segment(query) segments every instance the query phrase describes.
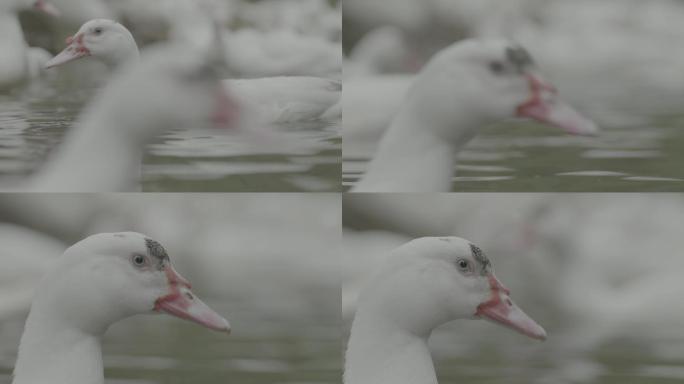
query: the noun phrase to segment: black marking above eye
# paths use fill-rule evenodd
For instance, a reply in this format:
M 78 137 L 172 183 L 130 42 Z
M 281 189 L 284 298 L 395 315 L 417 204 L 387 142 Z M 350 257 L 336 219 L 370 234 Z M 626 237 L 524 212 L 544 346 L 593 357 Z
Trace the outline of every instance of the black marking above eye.
M 149 257 L 152 257 L 159 270 L 163 269 L 164 265 L 169 261 L 169 257 L 166 251 L 162 245 L 158 242 L 152 239 L 146 238 L 145 241 Z
M 527 50 L 520 46 L 513 46 L 506 49 L 506 56 L 509 62 L 513 64 L 518 71 L 522 71 L 534 65 L 534 62 L 532 57 Z
M 487 273 L 491 267 L 491 263 L 482 250 L 478 247 L 470 243 L 471 252 L 473 257 L 480 265 L 482 274 Z
M 489 63 L 489 68 L 492 73 L 497 74 L 501 74 L 505 71 L 505 66 L 502 62 L 498 61 L 493 61 Z

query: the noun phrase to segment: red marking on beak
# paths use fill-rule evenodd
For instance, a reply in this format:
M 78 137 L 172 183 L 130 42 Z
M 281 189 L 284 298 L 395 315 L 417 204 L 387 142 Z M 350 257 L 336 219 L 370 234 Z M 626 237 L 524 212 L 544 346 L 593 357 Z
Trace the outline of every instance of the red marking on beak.
M 502 285 L 494 275 L 490 274 L 488 278 L 491 294 L 491 298 L 478 306 L 476 311 L 475 316 L 486 318 L 517 331 L 529 337 L 541 340 L 546 338 L 546 331 L 519 308 L 510 298 L 510 291 Z
M 517 108 L 517 116 L 524 117 L 530 116 L 528 111 L 538 108 L 542 111 L 547 112 L 548 108 L 543 99 L 543 92 L 545 91 L 554 96 L 558 93 L 557 89 L 552 85 L 543 81 L 535 76 L 527 74 L 525 76 L 529 84 L 531 92 L 531 98 Z
M 49 68 L 61 65 L 66 63 L 86 56 L 90 56 L 91 54 L 90 50 L 85 46 L 83 33 L 79 33 L 66 39 L 67 47 L 45 64 L 45 68 Z
M 168 283 L 170 292 L 156 300 L 154 307 L 154 311 L 159 312 L 164 312 L 173 316 L 194 322 L 213 330 L 230 333 L 230 325 L 225 319 L 210 308 L 191 292 L 191 286 L 189 282 L 174 270 L 169 263 L 164 268 Z
M 190 282 L 175 271 L 173 267 L 168 264 L 165 268 L 165 272 L 169 285 L 173 287 L 182 286 L 186 287 L 190 290 L 192 287 Z
M 580 114 L 568 104 L 562 101 L 558 96 L 558 92 L 555 87 L 532 74 L 526 74 L 525 76 L 528 82 L 531 94 L 530 98 L 522 104 L 516 108 L 516 117 L 530 118 L 552 126 L 558 127 L 572 134 L 587 135 L 594 135 L 598 133 L 598 128 L 595 123 Z

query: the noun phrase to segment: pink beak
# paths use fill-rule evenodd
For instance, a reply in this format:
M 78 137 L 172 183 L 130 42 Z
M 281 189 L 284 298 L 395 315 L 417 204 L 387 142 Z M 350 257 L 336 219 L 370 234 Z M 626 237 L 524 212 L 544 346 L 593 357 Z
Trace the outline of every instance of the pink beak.
M 37 0 L 34 4 L 34 8 L 40 11 L 50 15 L 54 17 L 59 17 L 60 13 L 58 9 L 51 3 L 50 3 L 45 0 Z
M 231 329 L 228 321 L 214 311 L 210 308 L 191 292 L 191 286 L 189 282 L 176 272 L 169 263 L 164 270 L 168 280 L 170 291 L 167 295 L 158 298 L 153 309 L 158 312 L 164 312 L 173 316 L 194 322 L 213 330 L 230 333 Z
M 57 55 L 45 63 L 45 68 L 52 68 L 83 57 L 91 55 L 90 50 L 84 45 L 83 38 L 83 34 L 79 34 L 66 38 L 67 47 Z
M 235 122 L 239 120 L 240 110 L 240 106 L 229 93 L 223 82 L 219 82 L 216 93 L 215 106 L 212 116 L 212 121 L 217 128 L 228 128 L 234 125 Z
M 492 297 L 489 300 L 479 305 L 475 314 L 478 317 L 483 317 L 513 329 L 529 337 L 540 340 L 546 340 L 546 333 L 544 329 L 520 309 L 509 297 L 510 291 L 503 286 L 493 274 L 488 275 Z
M 527 101 L 519 106 L 516 111 L 516 117 L 530 118 L 546 124 L 560 128 L 571 134 L 582 135 L 596 135 L 598 132 L 598 128 L 594 122 L 578 113 L 576 110 L 559 98 L 557 90 L 550 84 L 545 82 L 538 76 L 531 74 L 526 75 L 532 95 Z

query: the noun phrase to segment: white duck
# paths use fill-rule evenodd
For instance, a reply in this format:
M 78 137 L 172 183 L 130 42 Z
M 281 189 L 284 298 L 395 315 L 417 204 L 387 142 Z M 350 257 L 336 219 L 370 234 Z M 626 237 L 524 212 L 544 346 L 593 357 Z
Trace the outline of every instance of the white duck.
M 438 384 L 428 347 L 427 341 L 434 328 L 453 320 L 462 319 L 484 318 L 511 328 L 529 337 L 542 340 L 546 338 L 545 330 L 528 316 L 510 300 L 509 292 L 495 277 L 490 262 L 480 249 L 466 240 L 455 237 L 428 237 L 414 240 L 396 249 L 368 286 L 361 292 L 346 354 L 344 384 Z
M 286 30 L 294 31 L 303 35 L 314 36 L 318 38 L 323 37 L 330 41 L 341 41 L 342 25 L 341 2 L 334 9 L 328 0 L 267 0 L 258 2 L 241 2 L 238 15 L 239 20 L 262 31 L 275 32 Z
M 509 118 L 529 118 L 561 128 L 572 134 L 594 134 L 598 131 L 595 124 L 579 114 L 570 106 L 558 98 L 556 89 L 541 78 L 529 54 L 520 46 L 503 41 L 493 40 L 468 40 L 456 43 L 437 54 L 424 68 L 415 80 L 393 121 L 384 136 L 364 178 L 354 187 L 353 192 L 422 192 L 447 191 L 451 189 L 453 172 L 458 152 L 475 136 L 479 128 Z
M 412 73 L 417 72 L 422 64 L 418 56 L 414 53 L 401 29 L 391 26 L 381 26 L 365 34 L 363 38 L 355 44 L 344 64 L 344 78 L 349 78 L 391 73 Z
M 139 233 L 126 232 L 97 234 L 87 238 L 68 248 L 53 270 L 48 273 L 42 282 L 34 299 L 21 340 L 17 362 L 15 367 L 13 384 L 104 384 L 101 344 L 101 337 L 111 325 L 130 316 L 149 313 L 164 313 L 195 322 L 213 330 L 230 332 L 229 323 L 200 300 L 191 292 L 189 283 L 175 271 L 164 248 L 157 242 Z
M 240 109 L 245 114 L 244 118 L 251 118 L 265 124 L 317 120 L 339 119 L 341 114 L 339 106 L 341 94 L 341 84 L 336 81 L 322 78 L 298 76 L 299 77 L 275 77 L 255 79 L 225 80 L 225 86 L 230 90 L 230 94 L 237 99 Z M 75 35 L 67 40 L 68 46 L 54 58 L 47 63 L 47 67 L 54 67 L 84 57 L 92 57 L 113 68 L 128 62 L 137 61 L 139 54 L 138 46 L 130 32 L 122 24 L 106 19 L 95 19 L 84 24 Z
M 51 191 L 131 191 L 139 187 L 139 175 L 144 146 L 157 135 L 171 129 L 204 125 L 210 121 L 219 126 L 226 126 L 234 120 L 235 105 L 217 79 L 218 65 L 212 65 L 214 57 L 196 53 L 186 47 L 170 45 L 152 51 L 137 63 L 132 64 L 118 73 L 82 114 L 54 155 L 47 158 L 46 166 L 24 184 L 6 187 L 11 190 Z
M 0 323 L 7 319 L 26 311 L 35 292 L 35 286 L 48 268 L 52 266 L 56 256 L 64 252 L 67 246 L 58 240 L 35 230 L 7 223 L 0 222 L 0 259 L 5 265 L 0 271 Z
M 23 10 L 34 9 L 53 15 L 58 15 L 56 8 L 45 0 L 3 0 L 0 4 L 0 50 L 3 54 L 0 60 L 0 89 L 9 88 L 29 78 L 39 75 L 37 68 L 42 68 L 44 63 L 51 55 L 41 48 L 30 48 L 26 43 L 18 17 L 18 13 Z

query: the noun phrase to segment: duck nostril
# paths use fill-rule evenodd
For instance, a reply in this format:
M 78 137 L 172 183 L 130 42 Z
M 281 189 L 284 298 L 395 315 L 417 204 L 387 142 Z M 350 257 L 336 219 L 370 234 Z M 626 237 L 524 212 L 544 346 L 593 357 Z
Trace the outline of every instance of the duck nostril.
M 185 295 L 189 300 L 194 300 L 194 297 L 192 293 L 188 292 L 186 292 Z
M 513 305 L 511 300 L 507 298 L 505 301 L 508 306 L 512 306 Z

